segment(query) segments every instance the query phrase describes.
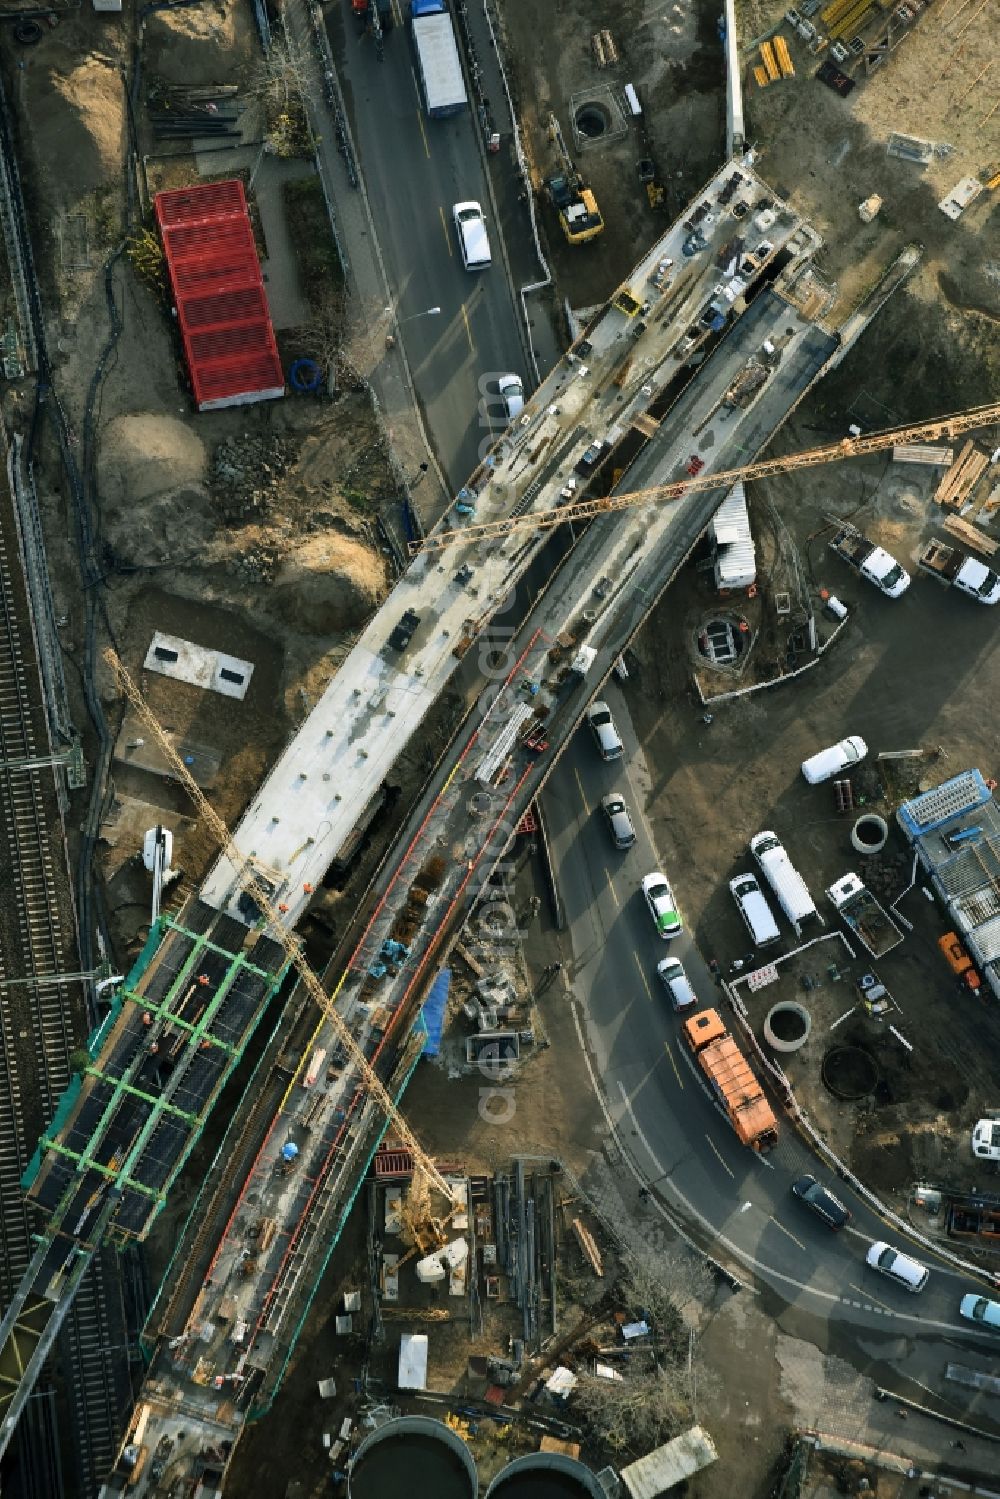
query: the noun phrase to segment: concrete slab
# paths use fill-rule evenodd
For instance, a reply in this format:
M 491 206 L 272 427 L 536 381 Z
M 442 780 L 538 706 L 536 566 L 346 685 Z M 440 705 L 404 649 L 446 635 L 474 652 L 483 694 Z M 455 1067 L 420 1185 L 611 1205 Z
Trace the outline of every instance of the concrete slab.
M 144 662 L 145 669 L 242 701 L 246 694 L 254 668 L 252 663 L 156 630 Z
M 124 719 L 114 752 L 115 763 L 134 767 L 159 777 L 172 778 L 174 773 L 157 744 L 145 738 L 146 728 L 133 712 L 129 712 Z M 188 737 L 166 731 L 166 737 L 187 767 L 197 784 L 205 790 L 214 785 L 223 761 L 219 751 Z

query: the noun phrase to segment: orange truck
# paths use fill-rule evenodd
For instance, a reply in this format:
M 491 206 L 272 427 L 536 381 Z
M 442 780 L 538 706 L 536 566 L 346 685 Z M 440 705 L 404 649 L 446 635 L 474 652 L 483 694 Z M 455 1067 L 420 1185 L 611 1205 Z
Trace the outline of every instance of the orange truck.
M 686 1041 L 724 1109 L 740 1141 L 763 1153 L 776 1145 L 778 1136 L 777 1122 L 763 1091 L 762 1085 L 716 1011 L 709 1009 L 697 1013 L 685 1022 L 683 1029 Z

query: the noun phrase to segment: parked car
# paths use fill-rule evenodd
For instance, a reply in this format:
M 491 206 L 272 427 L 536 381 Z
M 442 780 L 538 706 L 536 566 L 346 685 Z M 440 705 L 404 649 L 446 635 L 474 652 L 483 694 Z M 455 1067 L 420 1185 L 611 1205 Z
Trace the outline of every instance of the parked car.
M 837 743 L 815 754 L 802 762 L 801 771 L 808 784 L 816 784 L 824 782 L 840 772 L 851 769 L 867 755 L 868 751 L 865 741 L 859 736 L 848 736 Z
M 906 1290 L 915 1293 L 923 1290 L 929 1277 L 929 1270 L 919 1262 L 882 1241 L 877 1241 L 871 1245 L 866 1254 L 866 1264 L 887 1277 Z
M 668 940 L 678 935 L 683 929 L 683 922 L 676 905 L 670 885 L 662 873 L 655 872 L 648 875 L 642 880 L 642 891 L 655 924 L 658 935 L 664 940 Z
M 679 1012 L 689 1009 L 698 1003 L 697 996 L 681 962 L 673 958 L 665 958 L 657 964 L 657 974 L 667 991 L 674 1009 Z
M 793 1183 L 791 1190 L 793 1195 L 825 1222 L 830 1228 L 836 1231 L 842 1228 L 850 1221 L 852 1214 L 838 1198 L 811 1175 L 806 1175 Z
M 500 395 L 507 421 L 512 421 L 522 413 L 524 405 L 524 392 L 523 383 L 518 375 L 512 374 L 500 375 L 498 382 L 498 390 Z
M 606 762 L 622 757 L 624 751 L 624 747 L 607 703 L 599 700 L 592 703 L 587 711 L 587 719 L 601 755 Z
M 982 1296 L 971 1293 L 962 1298 L 959 1309 L 961 1316 L 984 1327 L 1000 1331 L 1000 1302 L 992 1301 Z
M 602 798 L 601 806 L 606 818 L 615 847 L 622 850 L 630 847 L 636 842 L 636 834 L 624 799 L 620 793 L 612 792 Z

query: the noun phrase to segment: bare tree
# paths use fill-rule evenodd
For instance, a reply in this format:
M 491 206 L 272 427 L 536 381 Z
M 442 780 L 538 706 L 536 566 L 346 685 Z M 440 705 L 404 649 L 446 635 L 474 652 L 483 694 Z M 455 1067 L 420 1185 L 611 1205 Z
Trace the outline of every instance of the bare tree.
M 599 1438 L 615 1451 L 646 1452 L 668 1440 L 682 1430 L 691 1420 L 688 1374 L 683 1363 L 661 1367 L 651 1366 L 643 1354 L 636 1354 L 645 1361 L 641 1366 L 628 1364 L 617 1381 L 591 1374 L 581 1375 L 574 1394 L 574 1404 Z

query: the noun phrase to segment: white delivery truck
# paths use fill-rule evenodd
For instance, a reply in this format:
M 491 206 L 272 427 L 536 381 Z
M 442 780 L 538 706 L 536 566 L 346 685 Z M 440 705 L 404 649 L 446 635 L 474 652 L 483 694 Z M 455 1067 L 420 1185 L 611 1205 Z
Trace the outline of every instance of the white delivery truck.
M 411 28 L 418 74 L 428 118 L 446 118 L 467 108 L 468 98 L 453 22 L 445 0 L 411 0 Z
M 801 938 L 803 925 L 815 922 L 822 925 L 822 920 L 804 880 L 792 863 L 785 849 L 773 831 L 765 830 L 755 835 L 750 842 L 750 850 L 775 896 L 779 905 L 792 926 L 797 936 Z
M 831 548 L 864 578 L 889 597 L 898 598 L 906 591 L 911 581 L 909 575 L 889 553 L 872 542 L 853 526 L 845 524 L 839 526 L 829 543 Z
M 982 604 L 993 605 L 1000 601 L 1000 575 L 984 563 L 966 556 L 956 549 L 939 540 L 932 539 L 918 558 L 918 565 L 944 583 L 958 589 Z
M 847 873 L 827 889 L 826 893 L 844 923 L 874 958 L 881 958 L 903 941 L 903 934 L 888 913 L 854 873 Z

